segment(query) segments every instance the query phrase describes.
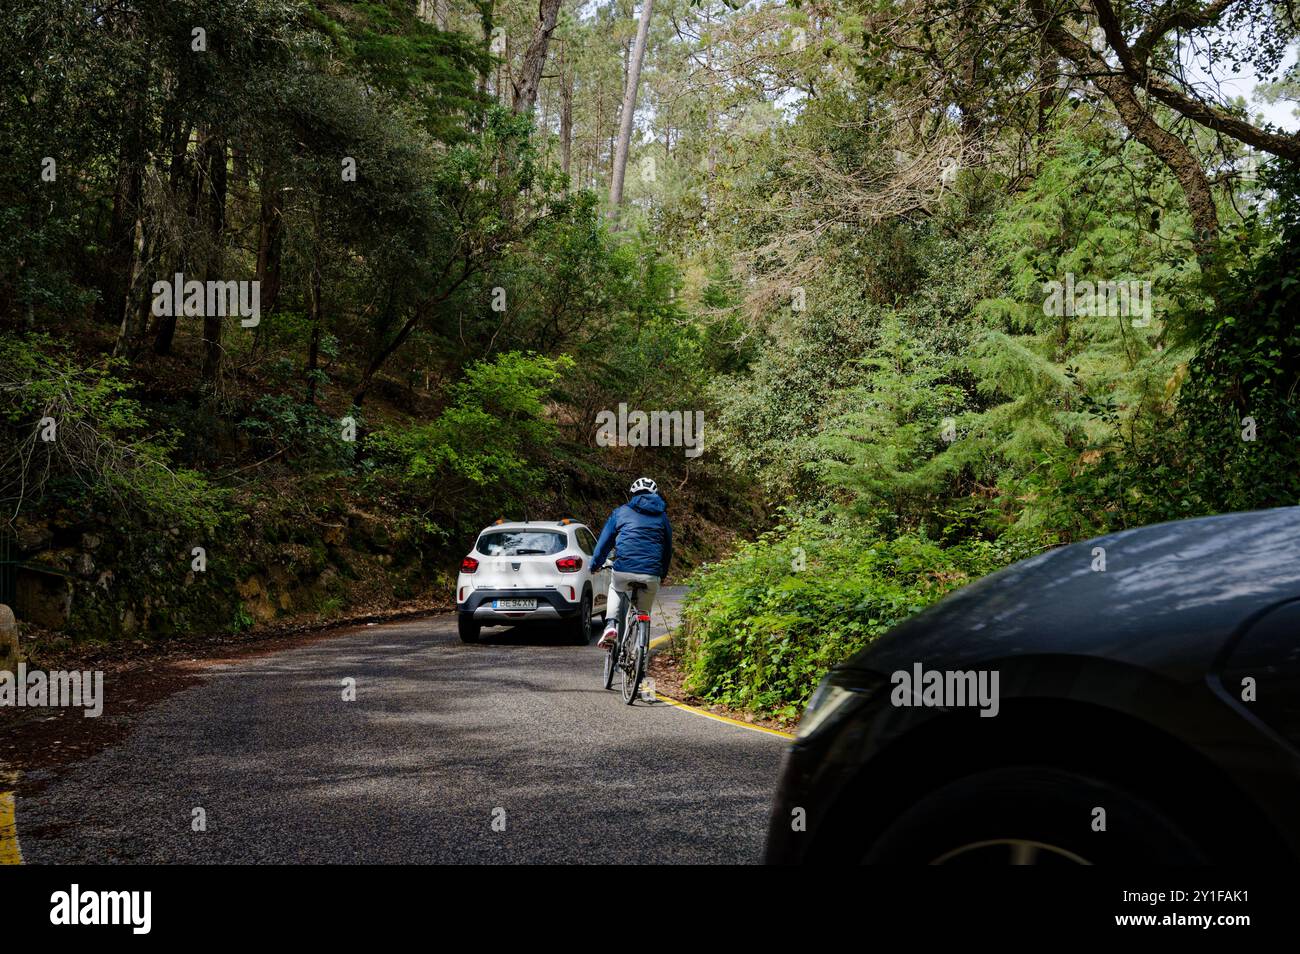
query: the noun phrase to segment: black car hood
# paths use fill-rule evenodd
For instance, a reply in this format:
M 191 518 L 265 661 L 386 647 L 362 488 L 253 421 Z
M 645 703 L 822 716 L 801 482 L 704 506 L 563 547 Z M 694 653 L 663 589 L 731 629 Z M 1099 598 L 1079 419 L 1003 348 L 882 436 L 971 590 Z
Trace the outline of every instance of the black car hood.
M 931 667 L 958 667 L 980 661 L 1046 654 L 1093 656 L 1200 679 L 1228 637 L 1256 614 L 1277 603 L 1300 597 L 1300 506 L 1172 522 L 1130 530 L 1063 547 L 1017 563 L 961 589 L 890 631 L 851 660 L 847 667 L 889 672 L 919 663 Z M 1105 548 L 1105 571 L 1093 570 L 1096 547 Z

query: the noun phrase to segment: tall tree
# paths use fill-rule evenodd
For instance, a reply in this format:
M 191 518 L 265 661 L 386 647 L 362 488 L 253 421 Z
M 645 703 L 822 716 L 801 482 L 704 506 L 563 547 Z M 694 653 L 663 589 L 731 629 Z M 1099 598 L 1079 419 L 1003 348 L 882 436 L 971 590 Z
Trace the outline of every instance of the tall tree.
M 629 62 L 618 138 L 615 151 L 610 193 L 611 216 L 617 217 L 623 198 L 623 187 L 636 106 L 640 74 L 645 52 L 647 38 L 652 12 L 653 0 L 643 0 L 636 38 Z
M 513 92 L 512 109 L 517 114 L 532 113 L 536 102 L 551 36 L 555 29 L 562 0 L 538 0 L 538 22 L 531 41 L 524 55 L 518 78 L 512 82 Z
M 200 132 L 199 155 L 198 163 L 201 184 L 204 194 L 202 205 L 210 242 L 206 254 L 205 278 L 209 281 L 224 281 L 227 183 L 227 145 L 225 137 L 216 131 L 205 129 Z M 222 337 L 224 321 L 222 315 L 204 312 L 202 331 L 204 346 L 202 375 L 205 382 L 215 382 L 220 375 L 223 351 Z
M 572 174 L 571 170 L 572 156 L 573 122 L 574 70 L 569 61 L 567 50 L 562 47 L 560 65 L 560 129 L 561 167 L 566 189 L 572 187 Z

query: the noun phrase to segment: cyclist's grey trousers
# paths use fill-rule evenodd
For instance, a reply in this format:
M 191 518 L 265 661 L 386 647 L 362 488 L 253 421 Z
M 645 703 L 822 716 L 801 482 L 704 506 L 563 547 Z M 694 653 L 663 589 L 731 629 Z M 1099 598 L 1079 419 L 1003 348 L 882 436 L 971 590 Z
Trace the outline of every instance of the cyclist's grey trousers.
M 605 620 L 606 629 L 612 628 L 618 615 L 620 603 L 620 593 L 625 594 L 630 592 L 628 584 L 633 581 L 645 583 L 647 587 L 638 594 L 637 607 L 640 611 L 649 614 L 660 584 L 659 577 L 653 574 L 629 573 L 612 571 Z

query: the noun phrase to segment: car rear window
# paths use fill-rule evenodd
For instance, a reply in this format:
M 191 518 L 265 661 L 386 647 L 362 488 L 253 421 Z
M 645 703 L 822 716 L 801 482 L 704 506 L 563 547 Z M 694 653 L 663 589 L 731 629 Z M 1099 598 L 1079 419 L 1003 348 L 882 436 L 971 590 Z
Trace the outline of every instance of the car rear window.
M 545 555 L 562 552 L 566 547 L 566 535 L 558 532 L 526 530 L 485 531 L 480 537 L 477 546 L 479 552 L 492 556 Z

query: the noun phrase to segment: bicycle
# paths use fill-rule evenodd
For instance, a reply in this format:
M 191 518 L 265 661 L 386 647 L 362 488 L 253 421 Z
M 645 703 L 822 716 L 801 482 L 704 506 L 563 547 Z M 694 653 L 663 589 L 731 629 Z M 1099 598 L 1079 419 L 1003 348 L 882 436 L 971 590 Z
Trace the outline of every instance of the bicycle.
M 629 627 L 630 608 L 639 602 L 638 594 L 648 588 L 644 582 L 633 581 L 628 584 L 630 593 L 619 593 L 620 603 L 616 619 L 618 636 L 608 650 L 604 661 L 603 682 L 605 690 L 611 688 L 615 672 L 621 674 L 621 694 L 625 704 L 631 705 L 637 694 L 641 682 L 645 675 L 649 653 L 650 616 L 648 612 L 638 612 Z

